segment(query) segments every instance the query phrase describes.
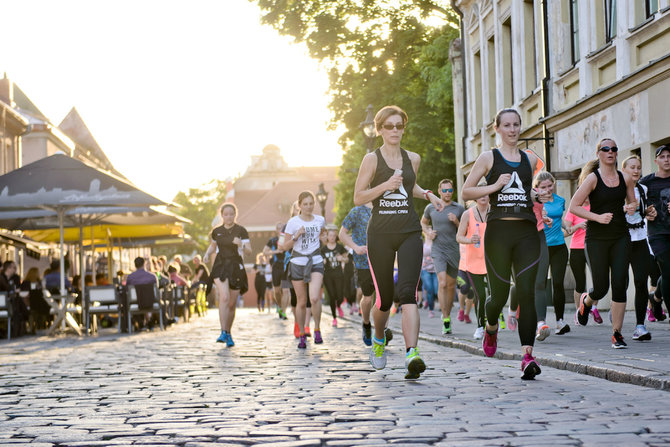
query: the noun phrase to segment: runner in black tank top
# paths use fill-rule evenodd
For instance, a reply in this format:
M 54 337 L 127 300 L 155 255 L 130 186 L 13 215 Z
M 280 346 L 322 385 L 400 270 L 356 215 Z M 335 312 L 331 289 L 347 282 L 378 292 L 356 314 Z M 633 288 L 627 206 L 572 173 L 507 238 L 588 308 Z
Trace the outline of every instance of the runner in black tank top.
M 575 317 L 575 322 L 580 325 L 587 325 L 592 305 L 606 295 L 610 286 L 609 279 L 611 274 L 612 298 L 612 348 L 625 348 L 626 344 L 621 334 L 625 311 L 628 268 L 631 247 L 630 236 L 625 219 L 624 206 L 629 214 L 633 214 L 637 207 L 634 190 L 635 182 L 631 177 L 617 170 L 617 155 L 618 149 L 614 140 L 607 138 L 599 142 L 597 148 L 597 159 L 584 166 L 581 177 L 583 181 L 573 197 L 570 206 L 570 211 L 575 215 L 588 220 L 586 233 L 585 250 L 590 265 L 593 283 L 593 290 L 580 296 L 580 304 Z M 588 195 L 590 205 L 590 212 L 582 206 Z
M 474 200 L 489 194 L 491 206 L 484 239 L 487 273 L 492 295 L 487 299 L 485 311 L 487 323 L 482 346 L 486 356 L 493 356 L 497 349 L 498 316 L 507 301 L 511 282 L 512 266 L 515 273 L 514 281 L 519 302 L 519 335 L 524 356 L 521 366 L 523 379 L 532 379 L 542 371 L 532 355 L 537 319 L 534 302 L 534 285 L 540 253 L 540 245 L 535 216 L 532 209 L 532 200 L 538 198 L 531 188 L 532 178 L 538 159 L 534 154 L 528 155 L 517 148 L 521 123 L 520 115 L 513 109 L 503 109 L 496 115 L 495 128 L 502 141 L 501 147 L 482 153 L 476 161 L 471 172 L 463 186 L 462 196 L 464 200 Z M 487 182 L 487 186 L 476 186 L 484 176 Z M 545 202 L 550 195 L 543 195 L 539 199 Z
M 416 379 L 425 369 L 425 365 L 418 352 L 417 346 L 419 327 L 419 315 L 416 303 L 416 292 L 420 275 L 423 247 L 420 235 L 421 227 L 413 205 L 413 197 L 426 197 L 438 210 L 442 209 L 441 202 L 432 192 L 424 190 L 416 184 L 416 175 L 420 162 L 419 155 L 401 149 L 400 144 L 407 117 L 406 113 L 396 106 L 386 106 L 379 111 L 374 120 L 378 134 L 383 138 L 384 145 L 373 153 L 366 155 L 362 161 L 355 187 L 354 200 L 355 206 L 373 202 L 373 209 L 369 223 L 367 244 L 370 269 L 376 289 L 376 305 L 373 312 L 375 331 L 369 360 L 375 369 L 383 369 L 386 363 L 385 340 L 384 331 L 394 296 L 393 270 L 396 254 L 398 262 L 398 294 L 402 308 L 402 325 L 406 348 L 406 379 Z

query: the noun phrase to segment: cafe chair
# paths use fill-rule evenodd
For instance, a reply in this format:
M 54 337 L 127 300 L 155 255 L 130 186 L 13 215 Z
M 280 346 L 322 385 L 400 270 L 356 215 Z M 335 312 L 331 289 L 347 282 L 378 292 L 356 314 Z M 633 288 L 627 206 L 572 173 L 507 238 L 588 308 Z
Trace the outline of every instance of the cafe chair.
M 163 312 L 162 305 L 157 285 L 155 284 L 142 284 L 140 285 L 132 285 L 128 286 L 128 303 L 127 312 L 128 332 L 132 334 L 132 316 L 137 315 L 147 315 L 158 314 L 160 329 L 164 330 Z
M 88 287 L 85 294 L 86 322 L 86 329 L 87 333 L 97 332 L 98 328 L 98 315 L 116 315 L 118 320 L 118 331 L 121 332 L 122 312 L 122 306 L 120 296 L 115 285 L 108 285 L 106 286 L 94 286 Z
M 9 300 L 8 294 L 5 292 L 0 292 L 0 321 L 5 320 L 7 321 L 7 339 L 10 340 L 11 338 L 11 304 Z

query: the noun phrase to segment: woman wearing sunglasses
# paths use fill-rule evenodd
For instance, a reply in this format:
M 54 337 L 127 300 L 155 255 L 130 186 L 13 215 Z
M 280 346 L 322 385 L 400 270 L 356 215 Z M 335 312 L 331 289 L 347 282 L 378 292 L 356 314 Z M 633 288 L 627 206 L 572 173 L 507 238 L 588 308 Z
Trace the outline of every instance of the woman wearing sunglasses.
M 627 346 L 621 334 L 626 304 L 626 294 L 628 274 L 628 266 L 631 250 L 631 240 L 626 220 L 625 214 L 633 214 L 637 207 L 635 196 L 635 182 L 631 176 L 617 169 L 617 156 L 618 148 L 613 139 L 605 138 L 597 144 L 597 159 L 588 162 L 583 168 L 583 172 L 589 172 L 571 200 L 569 210 L 575 215 L 588 221 L 586 230 L 585 249 L 592 275 L 593 289 L 581 295 L 579 308 L 576 313 L 575 322 L 584 327 L 588 322 L 591 307 L 608 293 L 611 276 L 612 298 L 611 312 L 612 318 L 612 347 L 619 349 Z M 591 210 L 582 207 L 588 196 Z
M 524 356 L 521 366 L 524 381 L 532 379 L 542 371 L 532 355 L 536 332 L 537 319 L 534 302 L 534 286 L 540 254 L 540 242 L 536 225 L 537 221 L 533 209 L 533 200 L 547 201 L 549 194 L 537 194 L 531 187 L 534 172 L 539 159 L 534 153 L 528 154 L 517 148 L 521 127 L 521 117 L 515 109 L 503 109 L 495 116 L 495 129 L 501 140 L 500 146 L 482 153 L 476 160 L 471 172 L 463 185 L 462 196 L 464 200 L 475 200 L 487 194 L 490 198 L 491 209 L 488 216 L 484 244 L 487 272 L 491 294 L 485 305 L 486 324 L 482 344 L 485 355 L 492 357 L 497 349 L 498 317 L 508 299 L 512 267 L 515 273 L 515 283 L 519 304 L 519 335 Z M 477 186 L 482 178 L 486 178 L 486 186 Z
M 439 212 L 443 207 L 442 201 L 430 191 L 420 187 L 416 182 L 420 161 L 420 155 L 402 149 L 400 145 L 408 118 L 406 113 L 397 106 L 386 106 L 377 113 L 374 119 L 376 130 L 383 140 L 383 146 L 363 158 L 355 185 L 354 202 L 357 206 L 372 202 L 373 206 L 367 232 L 369 266 L 376 289 L 376 304 L 372 314 L 375 328 L 370 358 L 371 365 L 376 369 L 382 369 L 386 366 L 385 329 L 394 295 L 393 264 L 397 254 L 398 266 L 397 294 L 402 307 L 402 325 L 406 348 L 406 379 L 417 379 L 425 369 L 425 363 L 420 357 L 417 347 L 420 319 L 415 297 L 421 271 L 423 247 L 420 221 L 413 204 L 413 198 L 424 198 L 430 201 Z

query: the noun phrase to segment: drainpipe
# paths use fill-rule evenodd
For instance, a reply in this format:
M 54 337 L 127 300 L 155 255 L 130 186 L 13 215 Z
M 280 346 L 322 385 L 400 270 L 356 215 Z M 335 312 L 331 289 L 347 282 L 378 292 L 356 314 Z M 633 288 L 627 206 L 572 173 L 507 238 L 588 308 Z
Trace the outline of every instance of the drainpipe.
M 462 71 L 463 99 L 463 120 L 462 155 L 464 162 L 467 158 L 466 155 L 466 141 L 468 133 L 467 131 L 468 127 L 467 102 L 467 84 L 465 50 L 465 32 L 463 18 L 464 14 L 456 4 L 456 0 L 451 0 L 452 9 L 456 12 L 459 17 L 459 23 L 461 46 Z
M 550 137 L 546 122 L 550 112 L 549 84 L 550 80 L 550 67 L 549 36 L 548 21 L 549 13 L 548 0 L 542 0 L 542 16 L 543 18 L 542 27 L 544 59 L 544 70 L 542 82 L 542 98 L 543 108 L 542 131 L 544 142 L 544 149 L 545 167 L 546 171 L 551 172 L 551 168 Z

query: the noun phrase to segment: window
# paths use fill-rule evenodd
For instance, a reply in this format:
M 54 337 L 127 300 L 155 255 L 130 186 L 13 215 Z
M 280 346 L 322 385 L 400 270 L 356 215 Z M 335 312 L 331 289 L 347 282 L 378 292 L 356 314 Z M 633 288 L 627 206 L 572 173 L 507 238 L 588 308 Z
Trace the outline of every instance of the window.
M 617 17 L 616 6 L 617 0 L 604 0 L 605 24 L 605 41 L 608 43 L 612 41 L 616 37 Z
M 472 120 L 475 124 L 474 134 L 481 128 L 483 124 L 482 101 L 482 90 L 483 86 L 482 79 L 482 63 L 480 50 L 474 54 L 473 61 L 473 68 L 474 78 L 473 87 L 475 95 L 475 120 Z
M 496 77 L 495 54 L 495 38 L 493 35 L 487 42 L 487 71 L 486 84 L 488 88 L 488 114 L 489 112 L 488 120 L 493 120 L 497 111 L 496 108 Z
M 535 25 L 534 4 L 532 0 L 526 0 L 524 3 L 524 30 L 523 35 L 525 75 L 525 94 L 529 94 L 534 90 L 538 83 L 537 76 L 537 57 L 536 52 Z
M 570 21 L 571 43 L 571 54 L 572 58 L 571 61 L 573 65 L 580 59 L 579 40 L 579 23 L 578 4 L 578 0 L 570 0 Z
M 503 73 L 504 107 L 507 107 L 514 103 L 514 81 L 512 65 L 513 64 L 512 51 L 512 39 L 511 18 L 509 18 L 502 24 L 502 31 L 503 35 L 502 40 L 502 63 Z
M 658 4 L 658 0 L 645 0 L 645 7 L 646 17 L 648 18 L 654 15 L 658 10 L 659 5 Z

